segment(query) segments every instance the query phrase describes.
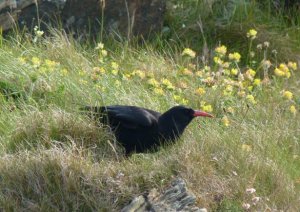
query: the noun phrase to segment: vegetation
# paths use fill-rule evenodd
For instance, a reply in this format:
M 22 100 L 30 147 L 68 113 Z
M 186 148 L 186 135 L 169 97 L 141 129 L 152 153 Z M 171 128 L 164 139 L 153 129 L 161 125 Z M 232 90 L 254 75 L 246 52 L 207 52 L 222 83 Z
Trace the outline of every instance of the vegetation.
M 135 196 L 154 188 L 161 191 L 177 176 L 184 178 L 189 188 L 197 196 L 197 204 L 212 211 L 273 210 L 296 211 L 300 206 L 300 126 L 299 111 L 300 107 L 299 72 L 296 59 L 300 56 L 296 46 L 300 41 L 297 34 L 298 26 L 292 21 L 287 21 L 285 11 L 277 11 L 275 15 L 270 2 L 262 5 L 254 1 L 168 1 L 170 9 L 166 21 L 169 28 L 154 40 L 139 45 L 135 42 L 103 41 L 94 45 L 90 42 L 80 43 L 60 32 L 52 29 L 51 36 L 45 36 L 36 28 L 33 37 L 21 35 L 17 32 L 8 39 L 1 37 L 0 65 L 0 208 L 5 211 L 16 210 L 45 211 L 86 211 L 119 210 Z M 182 139 L 172 146 L 166 146 L 156 153 L 135 154 L 126 159 L 112 136 L 78 110 L 82 105 L 106 105 L 110 104 L 138 105 L 163 112 L 176 104 L 184 104 L 196 109 L 201 109 L 214 114 L 216 119 L 196 119 L 187 129 Z

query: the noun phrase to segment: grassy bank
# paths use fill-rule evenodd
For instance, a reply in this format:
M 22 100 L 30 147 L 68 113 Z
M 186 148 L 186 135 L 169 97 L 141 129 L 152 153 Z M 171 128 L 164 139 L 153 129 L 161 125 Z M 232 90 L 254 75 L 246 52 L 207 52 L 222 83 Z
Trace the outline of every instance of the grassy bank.
M 110 45 L 99 43 L 95 46 L 80 43 L 58 32 L 53 32 L 52 36 L 22 39 L 17 36 L 1 41 L 0 60 L 0 208 L 4 210 L 56 211 L 95 210 L 119 210 L 135 196 L 154 188 L 162 191 L 177 176 L 184 178 L 188 187 L 197 196 L 197 205 L 213 211 L 241 211 L 249 204 L 252 210 L 274 210 L 295 211 L 299 208 L 300 182 L 300 127 L 299 110 L 300 106 L 299 73 L 296 61 L 298 50 L 284 46 L 288 51 L 282 50 L 282 43 L 271 42 L 281 37 L 280 31 L 273 31 L 259 25 L 251 28 L 235 20 L 244 29 L 239 32 L 242 45 L 230 43 L 232 33 L 225 34 L 233 25 L 223 28 L 224 36 L 207 41 L 209 53 L 205 55 L 201 44 L 193 46 L 193 40 L 175 43 L 160 40 L 142 45 L 115 42 Z M 128 158 L 124 157 L 121 147 L 115 143 L 114 138 L 78 110 L 82 105 L 106 105 L 111 104 L 137 105 L 162 112 L 177 104 L 184 104 L 196 109 L 201 109 L 214 114 L 216 119 L 196 119 L 189 125 L 182 138 L 175 145 L 163 147 L 159 152 L 146 154 L 135 154 Z M 295 54 L 289 59 L 289 50 Z M 292 25 L 288 30 L 297 30 Z M 266 31 L 275 37 L 266 36 Z M 291 35 L 291 42 L 297 39 Z

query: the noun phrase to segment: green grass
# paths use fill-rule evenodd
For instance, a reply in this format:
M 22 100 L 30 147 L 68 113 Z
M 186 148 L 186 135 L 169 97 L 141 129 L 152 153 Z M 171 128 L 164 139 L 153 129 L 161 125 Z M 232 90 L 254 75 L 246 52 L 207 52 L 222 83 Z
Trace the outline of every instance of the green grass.
M 162 192 L 175 177 L 182 177 L 187 183 L 187 187 L 197 196 L 197 205 L 213 211 L 242 211 L 242 203 L 251 203 L 254 196 L 261 197 L 261 201 L 251 209 L 261 211 L 266 209 L 295 211 L 299 208 L 300 182 L 300 127 L 299 110 L 300 106 L 299 71 L 289 68 L 290 78 L 275 76 L 273 70 L 281 64 L 289 61 L 290 51 L 294 54 L 291 61 L 299 55 L 297 48 L 290 48 L 289 43 L 298 38 L 291 32 L 291 38 L 281 43 L 271 41 L 281 40 L 281 33 L 274 28 L 277 22 L 281 28 L 287 25 L 286 31 L 296 32 L 296 26 L 288 26 L 280 16 L 274 19 L 266 10 L 260 10 L 254 0 L 245 5 L 238 1 L 248 13 L 236 11 L 229 24 L 215 29 L 210 25 L 206 26 L 204 33 L 193 36 L 193 12 L 203 10 L 202 1 L 181 1 L 185 9 L 169 15 L 176 19 L 171 22 L 179 40 L 175 42 L 162 38 L 142 44 L 112 41 L 103 47 L 109 55 L 87 43 L 80 43 L 55 31 L 50 37 L 40 38 L 36 42 L 16 35 L 9 39 L 3 39 L 0 54 L 0 208 L 5 211 L 16 210 L 45 211 L 118 211 L 134 197 L 155 188 Z M 189 125 L 182 138 L 173 145 L 166 146 L 156 153 L 138 154 L 125 158 L 121 147 L 117 145 L 112 135 L 92 121 L 78 109 L 84 105 L 106 105 L 110 104 L 138 105 L 163 112 L 176 104 L 185 104 L 193 108 L 207 110 L 211 105 L 215 119 L 196 119 Z M 238 67 L 245 74 L 249 66 L 257 71 L 255 77 L 263 80 L 265 71 L 260 64 L 263 59 L 269 59 L 272 64 L 268 72 L 269 82 L 257 86 L 244 74 L 243 86 L 239 85 L 237 77 L 232 75 L 218 75 L 222 68 L 213 62 L 214 48 L 220 40 L 227 45 L 227 53 L 223 60 L 231 63 L 229 69 Z M 189 47 L 197 51 L 197 57 L 202 55 L 201 41 L 194 43 L 199 37 L 206 38 L 210 54 L 204 60 L 181 55 L 184 48 Z M 246 34 L 250 27 L 246 20 L 251 21 L 259 33 L 253 41 L 252 50 L 257 54 L 247 63 L 250 41 Z M 242 56 L 240 63 L 230 62 L 228 54 L 238 50 Z M 176 26 L 182 24 L 175 21 L 189 19 L 185 36 Z M 272 46 L 261 51 L 256 50 L 256 44 L 270 40 Z M 289 100 L 283 96 L 283 90 L 291 91 L 294 97 Z M 203 22 L 213 15 L 208 11 L 202 16 Z M 246 188 L 256 188 L 255 194 L 247 194 Z M 270 52 L 274 47 L 278 50 L 277 58 Z M 202 95 L 195 91 L 200 87 L 206 91 Z M 296 110 L 295 115 L 289 110 L 292 104 Z M 204 70 L 204 65 L 209 65 L 212 71 Z M 252 95 L 256 103 L 252 102 L 246 95 Z M 209 37 L 213 31 L 217 32 L 215 37 Z M 230 42 L 238 36 L 237 43 Z M 244 91 L 245 95 L 238 95 L 239 91 Z M 242 30 L 237 32 L 238 27 L 242 26 Z M 229 122 L 226 127 L 225 116 Z M 214 79 L 208 81 L 208 75 Z M 221 12 L 214 15 L 216 19 Z M 158 84 L 153 84 L 154 78 Z

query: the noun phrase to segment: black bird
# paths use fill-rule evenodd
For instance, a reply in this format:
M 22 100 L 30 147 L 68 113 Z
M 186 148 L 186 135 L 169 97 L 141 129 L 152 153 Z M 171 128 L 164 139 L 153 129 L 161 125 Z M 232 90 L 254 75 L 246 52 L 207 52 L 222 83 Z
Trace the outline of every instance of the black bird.
M 158 146 L 166 141 L 174 142 L 178 138 L 180 137 L 189 123 L 197 116 L 214 117 L 208 113 L 183 106 L 177 106 L 173 107 L 164 113 L 162 114 L 152 110 L 134 106 L 112 105 L 114 106 L 103 106 L 99 107 L 89 106 L 85 106 L 84 110 L 90 111 L 92 117 L 96 118 L 101 123 L 109 126 L 114 133 L 117 140 L 125 149 L 127 155 L 133 152 L 139 153 L 142 152 L 146 152 L 150 150 L 156 150 Z

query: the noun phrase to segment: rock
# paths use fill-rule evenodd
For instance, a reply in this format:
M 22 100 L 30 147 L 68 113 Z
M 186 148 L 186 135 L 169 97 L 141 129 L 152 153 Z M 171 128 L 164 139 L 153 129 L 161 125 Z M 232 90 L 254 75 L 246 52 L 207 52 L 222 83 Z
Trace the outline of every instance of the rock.
M 35 3 L 28 5 L 24 8 L 19 11 L 18 14 L 17 23 L 21 29 L 26 28 L 30 31 L 33 31 L 34 26 L 39 26 L 41 31 L 42 30 L 46 32 L 49 27 L 56 27 L 58 26 L 62 8 L 64 7 L 65 1 L 66 0 L 39 0 L 38 3 L 38 8 Z
M 34 0 L 7 0 L 0 3 L 0 25 L 3 30 L 11 29 L 15 23 L 19 23 L 19 28 L 27 28 L 32 32 L 35 25 L 40 26 L 40 30 L 46 31 L 49 26 L 55 27 L 59 26 L 70 32 L 75 32 L 78 38 L 83 36 L 87 37 L 91 36 L 96 37 L 103 33 L 107 35 L 115 35 L 130 38 L 133 36 L 141 36 L 146 38 L 152 33 L 156 33 L 162 30 L 163 23 L 166 6 L 166 0 L 106 0 L 66 0 L 37 0 L 37 6 Z
M 186 185 L 183 179 L 177 178 L 166 191 L 161 194 L 156 191 L 155 189 L 151 190 L 149 194 L 139 196 L 133 199 L 130 204 L 125 207 L 120 211 L 125 212 L 140 212 L 144 211 L 155 212 L 170 212 L 174 211 L 193 212 L 203 212 L 208 211 L 204 208 L 200 209 L 195 206 L 196 198 L 192 193 L 187 190 Z
M 19 28 L 23 29 L 24 27 L 29 29 L 29 31 L 33 31 L 34 26 L 41 26 L 41 30 L 46 30 L 48 26 L 56 26 L 58 23 L 60 12 L 64 6 L 65 0 L 32 0 L 7 0 L 0 4 L 0 25 L 4 31 L 8 30 L 14 27 L 16 23 L 19 25 Z M 38 6 L 36 6 L 36 1 Z
M 103 0 L 68 0 L 62 12 L 62 18 L 65 28 L 72 29 L 75 31 L 80 31 L 88 34 L 99 35 L 102 29 L 101 24 L 103 21 L 103 28 L 106 34 L 120 34 L 128 38 L 132 36 L 140 36 L 147 37 L 152 32 L 159 32 L 162 28 L 164 15 L 166 8 L 166 4 L 165 0 L 126 0 L 128 1 L 120 0 L 111 0 L 107 1 Z

